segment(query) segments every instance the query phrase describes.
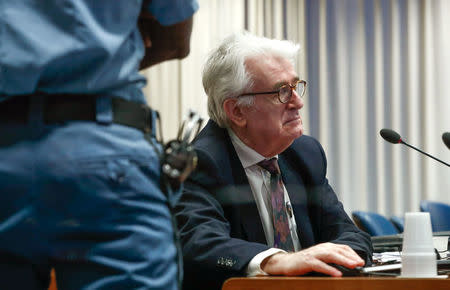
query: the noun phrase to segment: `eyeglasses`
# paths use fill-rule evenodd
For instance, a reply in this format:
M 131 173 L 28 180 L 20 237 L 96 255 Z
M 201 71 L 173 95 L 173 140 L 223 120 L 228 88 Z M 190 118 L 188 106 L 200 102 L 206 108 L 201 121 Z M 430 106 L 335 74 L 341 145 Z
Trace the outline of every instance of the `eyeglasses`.
M 281 103 L 285 103 L 289 102 L 292 96 L 293 89 L 294 90 L 296 90 L 298 95 L 301 97 L 305 94 L 307 82 L 304 80 L 298 80 L 293 84 L 286 84 L 282 86 L 277 90 L 275 91 L 265 92 L 261 92 L 247 93 L 239 95 L 238 97 L 247 96 L 257 95 L 270 94 L 277 94 L 278 98 Z

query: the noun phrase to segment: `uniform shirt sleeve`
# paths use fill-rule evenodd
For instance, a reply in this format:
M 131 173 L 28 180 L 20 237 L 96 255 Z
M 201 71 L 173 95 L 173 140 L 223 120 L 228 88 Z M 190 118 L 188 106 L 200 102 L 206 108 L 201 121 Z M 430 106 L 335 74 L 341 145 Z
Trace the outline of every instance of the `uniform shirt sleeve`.
M 267 250 L 262 252 L 261 252 L 255 256 L 253 258 L 249 263 L 246 270 L 246 275 L 249 277 L 260 275 L 270 275 L 261 269 L 261 264 L 263 260 L 277 253 L 281 252 L 286 253 L 284 250 L 276 248 L 271 248 Z
M 161 25 L 166 26 L 172 25 L 183 21 L 189 18 L 198 10 L 199 6 L 197 0 L 152 0 L 145 8 L 156 18 Z

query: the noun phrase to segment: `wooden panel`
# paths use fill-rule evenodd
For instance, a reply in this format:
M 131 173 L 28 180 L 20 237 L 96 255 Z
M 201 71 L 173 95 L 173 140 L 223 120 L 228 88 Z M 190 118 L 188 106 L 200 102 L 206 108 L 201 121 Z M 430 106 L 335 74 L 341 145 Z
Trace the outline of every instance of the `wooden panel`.
M 427 289 L 438 290 L 450 290 L 450 279 L 397 278 L 381 278 L 363 277 L 341 278 L 327 278 L 281 277 L 253 277 L 251 278 L 231 278 L 224 283 L 222 290 L 268 290 L 291 289 L 324 290 L 384 290 L 388 289 L 403 290 Z

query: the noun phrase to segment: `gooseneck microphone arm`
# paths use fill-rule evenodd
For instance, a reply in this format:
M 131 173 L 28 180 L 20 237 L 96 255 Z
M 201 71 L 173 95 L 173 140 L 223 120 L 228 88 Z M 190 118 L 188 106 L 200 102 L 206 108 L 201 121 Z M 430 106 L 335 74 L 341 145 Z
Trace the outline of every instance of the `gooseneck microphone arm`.
M 403 141 L 398 133 L 392 130 L 388 129 L 384 129 L 380 130 L 380 135 L 387 141 L 394 144 L 403 144 L 427 156 L 449 167 L 450 167 L 450 164 L 447 163 L 423 151 Z
M 450 166 L 450 164 L 443 161 L 423 151 L 407 143 L 402 140 L 401 140 L 400 144 L 401 143 L 420 152 L 420 153 L 424 154 L 429 157 L 437 161 L 442 163 L 443 164 L 448 166 L 449 168 Z

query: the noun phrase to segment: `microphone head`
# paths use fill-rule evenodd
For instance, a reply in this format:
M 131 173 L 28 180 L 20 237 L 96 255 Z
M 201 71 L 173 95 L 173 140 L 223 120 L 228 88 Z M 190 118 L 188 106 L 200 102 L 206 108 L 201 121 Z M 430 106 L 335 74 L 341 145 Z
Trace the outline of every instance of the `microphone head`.
M 381 129 L 380 132 L 381 137 L 387 141 L 394 144 L 397 144 L 402 142 L 401 137 L 398 133 L 390 129 Z
M 448 148 L 449 150 L 450 148 L 450 132 L 445 132 L 447 133 L 443 133 L 442 138 L 442 139 L 444 143 Z

